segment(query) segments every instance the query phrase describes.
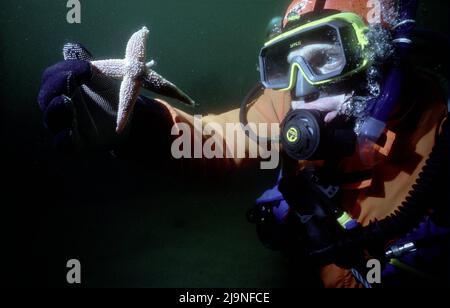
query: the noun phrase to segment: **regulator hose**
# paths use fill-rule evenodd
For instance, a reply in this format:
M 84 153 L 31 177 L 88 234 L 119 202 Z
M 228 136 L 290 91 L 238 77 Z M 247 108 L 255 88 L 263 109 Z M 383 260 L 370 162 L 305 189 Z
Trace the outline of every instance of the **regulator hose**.
M 442 133 L 434 147 L 426 163 L 415 184 L 412 188 L 405 200 L 396 212 L 385 219 L 371 223 L 369 226 L 362 228 L 362 239 L 365 243 L 359 243 L 365 246 L 370 245 L 384 244 L 388 240 L 405 236 L 420 224 L 426 215 L 429 208 L 428 200 L 435 181 L 443 176 L 449 170 L 443 166 L 444 162 L 449 159 L 449 147 L 450 143 L 449 136 L 449 127 L 448 118 L 444 121 Z
M 265 88 L 261 82 L 258 82 L 248 93 L 243 100 L 240 107 L 240 121 L 243 126 L 247 126 L 249 124 L 247 115 L 248 109 L 249 104 L 254 100 L 263 92 Z M 251 136 L 252 134 L 250 134 L 249 130 L 244 130 L 248 138 L 253 138 L 257 135 L 253 133 L 253 137 Z
M 445 161 L 449 159 L 449 128 L 448 119 L 446 119 L 443 126 L 443 131 L 431 153 L 415 184 L 404 201 L 396 212 L 385 219 L 373 222 L 365 227 L 360 227 L 347 231 L 334 243 L 326 247 L 319 250 L 310 252 L 309 256 L 317 265 L 326 265 L 342 261 L 347 262 L 348 257 L 366 249 L 376 257 L 384 256 L 385 245 L 391 240 L 404 237 L 418 227 L 427 215 L 429 208 L 429 204 L 428 200 L 434 184 L 448 170 L 443 166 Z M 345 266 L 350 266 L 346 263 L 341 263 Z

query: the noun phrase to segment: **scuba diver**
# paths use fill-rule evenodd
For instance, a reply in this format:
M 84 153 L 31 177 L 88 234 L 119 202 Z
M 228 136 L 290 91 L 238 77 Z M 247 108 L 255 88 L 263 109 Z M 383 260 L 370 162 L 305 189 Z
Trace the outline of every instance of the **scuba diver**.
M 227 123 L 279 123 L 281 134 L 268 138 L 279 141 L 283 167 L 277 185 L 260 197 L 248 214 L 248 219 L 256 224 L 259 237 L 267 248 L 282 251 L 304 269 L 309 268 L 319 277 L 324 287 L 373 287 L 366 275 L 368 259 L 377 259 L 383 266 L 382 286 L 414 286 L 447 283 L 442 275 L 448 266 L 448 240 L 450 227 L 445 193 L 448 187 L 448 82 L 441 88 L 440 81 L 430 71 L 420 70 L 413 60 L 415 40 L 440 40 L 430 33 L 416 28 L 417 0 L 385 1 L 351 0 L 294 0 L 283 18 L 274 19 L 259 58 L 261 81 L 246 97 L 239 108 L 223 114 L 204 117 L 202 122 L 223 125 Z M 118 86 L 91 68 L 92 55 L 81 44 L 67 44 L 64 50 L 65 60 L 45 70 L 38 100 L 44 115 L 44 122 L 54 135 L 56 146 L 65 151 L 99 150 L 112 151 L 119 157 L 128 159 L 150 153 L 155 160 L 170 160 L 170 146 L 174 139 L 170 131 L 174 125 L 188 125 L 194 129 L 194 117 L 162 100 L 139 96 L 129 123 L 123 134 L 116 134 Z M 220 169 L 243 168 L 250 162 L 246 159 L 189 160 L 194 169 L 212 165 Z M 249 143 L 258 141 L 253 135 L 241 130 Z M 448 41 L 442 40 L 441 48 L 448 51 Z M 225 147 L 235 146 L 228 143 L 225 137 Z

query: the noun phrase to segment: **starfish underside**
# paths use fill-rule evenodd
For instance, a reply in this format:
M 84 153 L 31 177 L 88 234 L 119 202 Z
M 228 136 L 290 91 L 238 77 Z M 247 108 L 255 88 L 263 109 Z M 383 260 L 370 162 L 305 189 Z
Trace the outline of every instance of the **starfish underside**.
M 151 69 L 154 63 L 153 61 L 146 63 L 146 49 L 149 30 L 145 27 L 132 35 L 127 45 L 125 59 L 119 60 L 115 59 L 95 61 L 91 61 L 92 66 L 101 73 L 112 78 L 122 80 L 120 91 L 119 104 L 117 119 L 117 133 L 123 132 L 129 120 L 135 104 L 140 92 L 141 86 L 158 94 L 174 98 L 189 105 L 195 105 L 194 101 L 187 95 L 172 83 L 161 76 Z

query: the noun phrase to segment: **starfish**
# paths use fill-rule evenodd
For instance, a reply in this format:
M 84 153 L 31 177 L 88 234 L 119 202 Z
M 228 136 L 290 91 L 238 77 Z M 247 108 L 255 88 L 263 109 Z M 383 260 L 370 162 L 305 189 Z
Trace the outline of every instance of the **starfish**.
M 176 99 L 191 106 L 195 105 L 195 102 L 187 95 L 172 83 L 161 76 L 151 69 L 155 64 L 154 60 L 146 63 L 146 50 L 149 31 L 145 26 L 142 29 L 132 35 L 127 45 L 125 59 L 115 59 L 95 61 L 91 61 L 92 66 L 98 71 L 108 77 L 120 80 L 122 80 L 120 90 L 116 132 L 120 134 L 125 128 L 129 120 L 142 87 L 159 94 Z

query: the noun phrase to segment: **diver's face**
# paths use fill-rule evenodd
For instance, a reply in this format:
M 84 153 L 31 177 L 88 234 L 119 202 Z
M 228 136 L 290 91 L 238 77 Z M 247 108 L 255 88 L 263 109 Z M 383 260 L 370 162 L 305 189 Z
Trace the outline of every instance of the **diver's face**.
M 341 53 L 341 49 L 339 45 L 334 44 L 318 43 L 303 46 L 289 53 L 287 60 L 291 64 L 299 57 L 303 59 L 310 66 L 314 73 L 322 76 L 327 75 L 338 70 L 343 70 L 345 63 L 345 59 L 344 54 Z
M 288 62 L 292 64 L 293 60 L 297 57 L 300 57 L 306 61 L 317 74 L 325 75 L 337 70 L 342 69 L 345 64 L 345 59 L 340 51 L 340 48 L 334 44 L 321 44 L 317 43 L 315 44 L 305 45 L 290 53 L 288 57 Z M 333 94 L 319 93 L 313 100 L 299 99 L 294 99 L 292 103 L 292 107 L 294 110 L 299 109 L 318 110 L 327 114 L 325 120 L 328 123 L 334 120 L 338 115 L 348 96 L 343 91 L 335 90 Z M 298 78 L 302 78 L 299 72 Z M 298 92 L 294 89 L 293 93 Z
M 349 95 L 343 93 L 341 94 L 334 94 L 327 96 L 323 96 L 313 101 L 306 101 L 302 99 L 298 100 L 293 100 L 291 105 L 294 110 L 300 109 L 313 110 L 317 110 L 326 113 L 325 122 L 328 123 L 332 122 L 339 114 L 342 109 L 343 105 L 347 100 Z

